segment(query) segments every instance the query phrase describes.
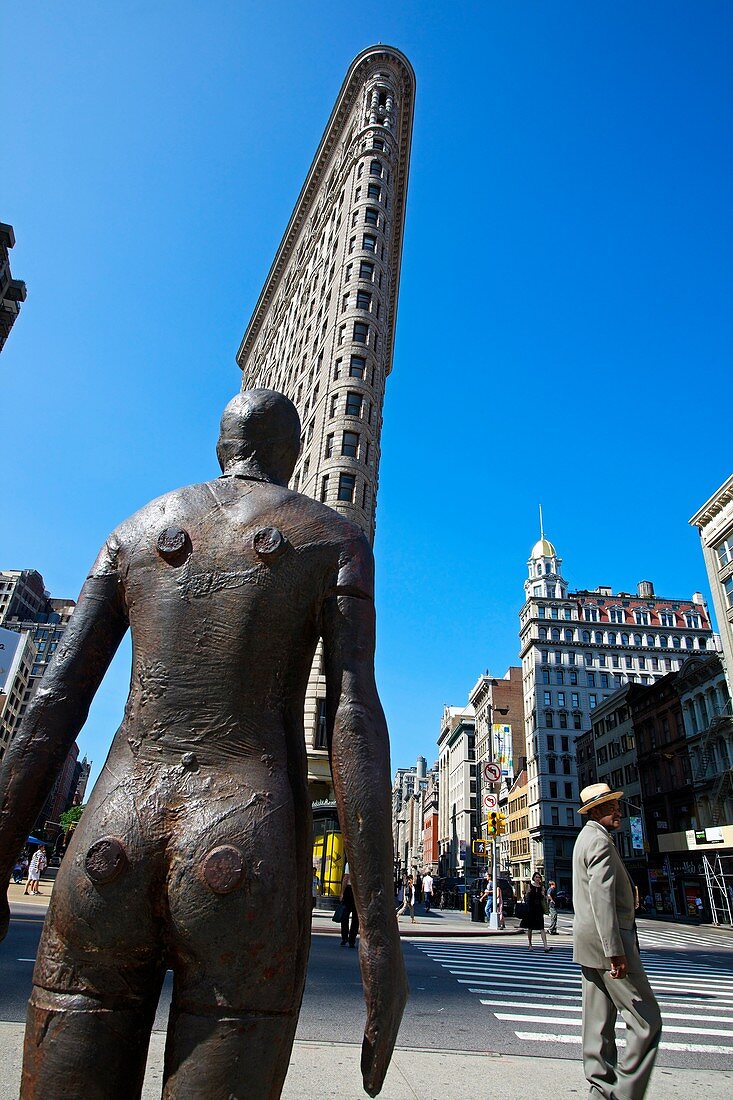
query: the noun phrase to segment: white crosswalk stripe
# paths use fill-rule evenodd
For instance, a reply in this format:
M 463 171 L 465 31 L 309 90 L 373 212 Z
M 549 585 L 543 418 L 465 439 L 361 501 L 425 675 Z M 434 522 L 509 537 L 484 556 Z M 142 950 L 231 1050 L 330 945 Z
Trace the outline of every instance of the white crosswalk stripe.
M 660 924 L 653 920 L 640 918 L 637 924 L 640 944 L 643 948 L 689 948 L 733 951 L 733 932 L 727 928 L 716 929 L 712 926 L 691 926 L 681 925 L 673 926 Z M 558 930 L 561 936 L 572 935 L 573 914 L 560 914 L 558 922 Z
M 509 1025 L 517 1038 L 528 1044 L 580 1044 L 581 1015 L 581 980 L 579 967 L 573 963 L 571 945 L 556 945 L 550 954 L 540 948 L 529 952 L 525 946 L 496 946 L 486 943 L 414 943 L 415 947 L 443 967 L 498 1021 Z M 662 1051 L 733 1056 L 733 966 L 722 968 L 705 960 L 700 952 L 695 956 L 644 951 L 644 964 L 663 1013 Z M 623 1035 L 626 1026 L 620 1019 L 616 1029 Z

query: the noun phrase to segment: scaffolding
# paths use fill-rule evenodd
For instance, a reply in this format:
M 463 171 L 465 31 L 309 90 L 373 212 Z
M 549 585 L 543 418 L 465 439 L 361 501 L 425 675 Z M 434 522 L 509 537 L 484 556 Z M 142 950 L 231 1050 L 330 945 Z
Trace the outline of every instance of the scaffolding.
M 725 866 L 720 853 L 716 853 L 714 857 L 703 853 L 703 866 L 710 903 L 713 924 L 733 926 L 733 857 L 725 857 Z

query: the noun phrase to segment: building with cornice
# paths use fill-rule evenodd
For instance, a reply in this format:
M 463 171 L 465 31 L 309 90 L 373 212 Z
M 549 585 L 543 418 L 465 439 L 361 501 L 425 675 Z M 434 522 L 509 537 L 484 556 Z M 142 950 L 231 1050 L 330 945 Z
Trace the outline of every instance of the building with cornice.
M 409 61 L 396 49 L 378 44 L 357 55 L 350 67 L 237 354 L 244 389 L 262 386 L 283 392 L 294 401 L 302 421 L 302 448 L 290 487 L 336 508 L 374 540 L 382 416 L 386 381 L 392 367 L 413 118 L 415 76 Z M 333 796 L 325 736 L 325 684 L 319 647 L 306 698 L 305 725 L 310 787 L 314 799 Z
M 722 650 L 729 695 L 733 697 L 733 474 L 725 482 L 690 520 L 690 524 L 698 528 L 715 611 L 721 636 Z
M 657 597 L 650 581 L 639 582 L 636 593 L 615 593 L 608 587 L 570 592 L 562 571 L 562 561 L 552 543 L 542 536 L 532 549 L 525 588 L 526 601 L 520 612 L 520 652 L 522 663 L 529 805 L 529 824 L 532 867 L 570 891 L 572 848 L 581 822 L 577 815 L 578 787 L 574 742 L 577 734 L 590 728 L 595 708 L 614 691 L 627 683 L 652 684 L 677 668 L 693 654 L 715 652 L 720 642 L 712 632 L 705 600 L 697 591 L 690 600 Z

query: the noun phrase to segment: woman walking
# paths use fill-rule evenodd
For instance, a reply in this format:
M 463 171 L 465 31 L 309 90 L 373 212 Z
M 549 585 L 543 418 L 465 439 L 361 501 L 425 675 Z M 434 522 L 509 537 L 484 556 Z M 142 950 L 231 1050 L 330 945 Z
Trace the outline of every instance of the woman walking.
M 550 951 L 544 926 L 545 891 L 540 873 L 534 873 L 528 892 L 525 898 L 525 910 L 524 915 L 520 923 L 520 927 L 525 928 L 528 934 L 528 948 L 532 950 L 532 931 L 539 931 L 546 952 Z
M 413 878 L 410 874 L 404 886 L 404 892 L 402 905 L 397 911 L 398 918 L 409 910 L 411 923 L 417 923 L 414 915 L 415 893 L 415 888 L 413 882 Z

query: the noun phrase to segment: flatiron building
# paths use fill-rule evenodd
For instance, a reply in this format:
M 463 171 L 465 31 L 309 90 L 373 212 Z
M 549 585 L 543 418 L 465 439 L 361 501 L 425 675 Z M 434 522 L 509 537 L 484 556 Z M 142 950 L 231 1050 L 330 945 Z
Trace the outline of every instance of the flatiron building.
M 245 389 L 262 386 L 283 392 L 293 400 L 302 419 L 302 449 L 290 486 L 335 508 L 359 526 L 374 541 L 382 417 L 386 381 L 392 367 L 416 80 L 410 62 L 396 49 L 378 44 L 360 53 L 350 66 L 237 354 Z M 325 737 L 325 684 L 319 650 L 309 684 L 305 716 L 311 792 L 315 800 L 332 796 Z

